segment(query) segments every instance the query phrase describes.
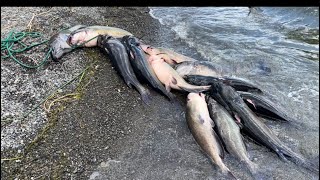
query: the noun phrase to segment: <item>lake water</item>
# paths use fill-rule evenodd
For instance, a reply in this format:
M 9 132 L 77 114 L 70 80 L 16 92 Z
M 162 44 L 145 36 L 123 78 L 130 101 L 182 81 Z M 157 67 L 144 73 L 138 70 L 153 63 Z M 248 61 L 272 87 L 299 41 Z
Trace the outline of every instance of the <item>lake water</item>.
M 265 122 L 285 144 L 314 162 L 319 163 L 319 7 L 313 7 L 258 7 L 252 8 L 249 14 L 249 7 L 151 7 L 150 15 L 158 20 L 169 31 L 174 33 L 174 38 L 166 38 L 166 33 L 160 33 L 162 42 L 158 44 L 199 60 L 211 61 L 226 68 L 229 74 L 247 79 L 258 85 L 266 92 L 266 96 L 271 99 L 284 109 L 303 128 L 295 128 L 287 124 L 269 121 Z M 273 153 L 260 149 L 261 152 L 254 152 L 252 157 L 259 159 L 256 163 L 274 174 L 272 178 L 281 179 L 285 178 L 298 179 L 318 179 L 319 176 L 310 174 L 292 163 L 284 163 L 279 159 L 275 161 L 269 161 L 268 157 Z

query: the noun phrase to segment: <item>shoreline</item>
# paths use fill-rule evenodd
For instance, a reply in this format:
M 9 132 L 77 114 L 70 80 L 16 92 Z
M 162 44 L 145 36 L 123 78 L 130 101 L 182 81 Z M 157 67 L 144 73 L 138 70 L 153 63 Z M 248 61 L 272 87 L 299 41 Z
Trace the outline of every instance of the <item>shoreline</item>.
M 107 58 L 97 48 L 77 49 L 63 57 L 60 63 L 50 62 L 45 66 L 36 70 L 26 70 L 11 61 L 2 62 L 1 99 L 2 105 L 6 102 L 7 106 L 2 106 L 1 113 L 1 119 L 20 115 L 41 101 L 46 94 L 77 74 L 85 67 L 92 62 L 97 61 L 85 77 L 87 85 L 81 92 L 81 97 L 73 102 L 58 104 L 51 112 L 46 114 L 41 106 L 24 121 L 15 121 L 7 123 L 1 123 L 1 158 L 13 158 L 27 153 L 22 159 L 7 161 L 1 161 L 1 178 L 17 178 L 22 179 L 43 176 L 38 169 L 44 168 L 47 170 L 52 169 L 43 177 L 53 177 L 67 179 L 74 178 L 79 179 L 88 178 L 94 169 L 101 163 L 121 153 L 121 144 L 126 141 L 125 138 L 134 134 L 132 129 L 136 128 L 133 121 L 121 121 L 125 118 L 132 118 L 132 114 L 140 111 L 139 115 L 147 116 L 150 112 L 143 104 L 138 93 L 133 89 L 128 88 L 123 81 L 113 69 Z M 6 29 L 0 33 L 3 39 L 12 26 L 19 30 L 25 30 L 32 20 L 32 29 L 40 31 L 46 36 L 50 37 L 55 34 L 57 29 L 79 24 L 90 25 L 107 25 L 124 29 L 132 33 L 137 37 L 143 37 L 143 41 L 149 43 L 153 42 L 155 32 L 159 23 L 149 15 L 149 7 L 131 7 L 97 8 L 85 7 L 47 8 L 29 7 L 25 8 L 19 7 L 14 8 L 2 7 L 1 20 L 1 26 Z M 63 90 L 62 95 L 78 92 L 76 83 L 72 83 L 69 87 Z M 165 104 L 166 99 L 152 91 L 153 95 Z M 43 52 L 31 52 L 30 55 L 41 56 Z M 103 143 L 93 139 L 102 139 L 107 138 Z M 15 97 L 22 96 L 26 99 L 12 98 L 12 94 Z M 101 124 L 105 123 L 106 127 L 102 130 Z M 44 15 L 34 16 L 31 12 Z M 79 118 L 73 118 L 77 116 L 82 117 L 79 125 Z M 20 17 L 11 22 L 12 17 Z M 98 130 L 95 134 L 87 132 Z M 135 119 L 141 119 L 137 114 Z M 88 145 L 97 148 L 87 148 Z

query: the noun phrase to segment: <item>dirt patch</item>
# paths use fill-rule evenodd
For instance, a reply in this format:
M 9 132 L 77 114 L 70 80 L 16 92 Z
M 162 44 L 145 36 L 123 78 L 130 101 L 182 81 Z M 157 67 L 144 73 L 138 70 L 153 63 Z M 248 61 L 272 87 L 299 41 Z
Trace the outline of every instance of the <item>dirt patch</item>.
M 136 114 L 138 109 L 143 108 L 139 95 L 135 90 L 128 88 L 114 70 L 106 56 L 101 53 L 97 48 L 75 50 L 63 57 L 60 63 L 50 62 L 41 68 L 33 70 L 24 69 L 17 64 L 9 60 L 2 60 L 1 71 L 1 120 L 10 120 L 1 122 L 1 159 L 8 158 L 24 157 L 7 161 L 1 161 L 1 177 L 5 179 L 16 178 L 20 179 L 41 178 L 51 177 L 69 179 L 73 177 L 85 179 L 93 166 L 97 166 L 97 157 L 106 157 L 109 147 L 113 146 L 115 142 L 132 132 L 132 114 Z M 61 29 L 79 24 L 90 25 L 106 25 L 122 28 L 147 41 L 152 37 L 152 19 L 148 14 L 148 8 L 121 7 L 107 8 L 77 7 L 55 7 L 51 8 L 29 7 L 1 7 L 1 36 L 2 40 L 14 28 L 18 31 L 24 31 L 28 30 L 41 32 L 44 36 L 49 38 Z M 17 118 L 29 111 L 44 99 L 50 93 L 75 77 L 88 65 L 94 61 L 98 61 L 90 69 L 91 75 L 86 74 L 86 83 L 82 89 L 80 101 L 76 97 L 72 103 L 61 102 L 54 106 L 49 114 L 45 112 L 42 105 L 21 121 Z M 45 46 L 28 51 L 24 56 L 39 59 L 44 56 Z M 72 83 L 59 92 L 60 96 L 77 92 L 78 83 Z

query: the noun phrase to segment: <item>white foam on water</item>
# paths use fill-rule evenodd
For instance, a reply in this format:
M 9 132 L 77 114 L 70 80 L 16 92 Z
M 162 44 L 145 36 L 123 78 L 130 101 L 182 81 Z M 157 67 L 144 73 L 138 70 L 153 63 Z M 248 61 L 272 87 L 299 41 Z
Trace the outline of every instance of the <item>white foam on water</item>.
M 156 19 L 161 23 L 159 24 L 165 25 L 163 22 L 162 18 L 157 17 L 154 15 L 154 11 L 152 7 L 149 7 L 149 11 L 150 9 L 149 13 L 152 18 Z

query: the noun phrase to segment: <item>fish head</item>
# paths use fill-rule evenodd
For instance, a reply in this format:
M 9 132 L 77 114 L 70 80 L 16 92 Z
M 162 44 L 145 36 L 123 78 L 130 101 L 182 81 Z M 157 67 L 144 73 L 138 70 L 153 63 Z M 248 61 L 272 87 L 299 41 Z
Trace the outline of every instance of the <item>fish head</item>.
M 205 94 L 201 93 L 189 93 L 187 97 L 187 101 L 189 102 L 194 101 L 201 101 L 205 100 Z
M 103 49 L 108 53 L 110 53 L 109 49 L 110 50 L 111 50 L 120 44 L 122 43 L 117 39 L 111 36 L 107 35 L 99 35 L 97 38 L 97 46 Z
M 97 46 L 102 48 L 106 46 L 106 44 L 109 40 L 113 39 L 113 37 L 108 35 L 99 35 L 97 38 Z
M 213 98 L 209 96 L 206 96 L 206 101 L 208 105 L 208 107 L 212 112 L 212 110 L 215 111 L 219 108 L 220 108 L 220 106 L 218 102 Z
M 86 27 L 86 26 L 81 25 L 77 25 L 68 29 L 63 30 L 56 34 L 51 37 L 49 41 L 49 47 L 52 49 L 51 54 L 52 59 L 55 61 L 59 60 L 63 55 L 73 50 L 72 45 L 70 41 L 72 36 L 72 32 Z
M 221 82 L 217 81 L 211 84 L 211 86 L 210 91 L 209 89 L 210 93 L 211 94 L 214 96 L 220 93 L 222 89 L 223 84 Z
M 68 43 L 70 38 L 69 39 L 69 35 L 64 33 L 60 33 L 51 37 L 49 41 L 49 45 L 51 49 L 52 49 L 51 54 L 52 59 L 56 61 L 58 60 L 65 54 L 72 51 L 72 48 L 70 44 Z
M 220 81 L 216 81 L 218 82 L 213 83 L 210 90 L 210 94 L 216 99 L 220 101 L 225 101 L 231 102 L 239 104 L 241 104 L 242 99 L 238 92 L 232 87 L 231 86 Z M 218 102 L 220 103 L 222 102 Z

